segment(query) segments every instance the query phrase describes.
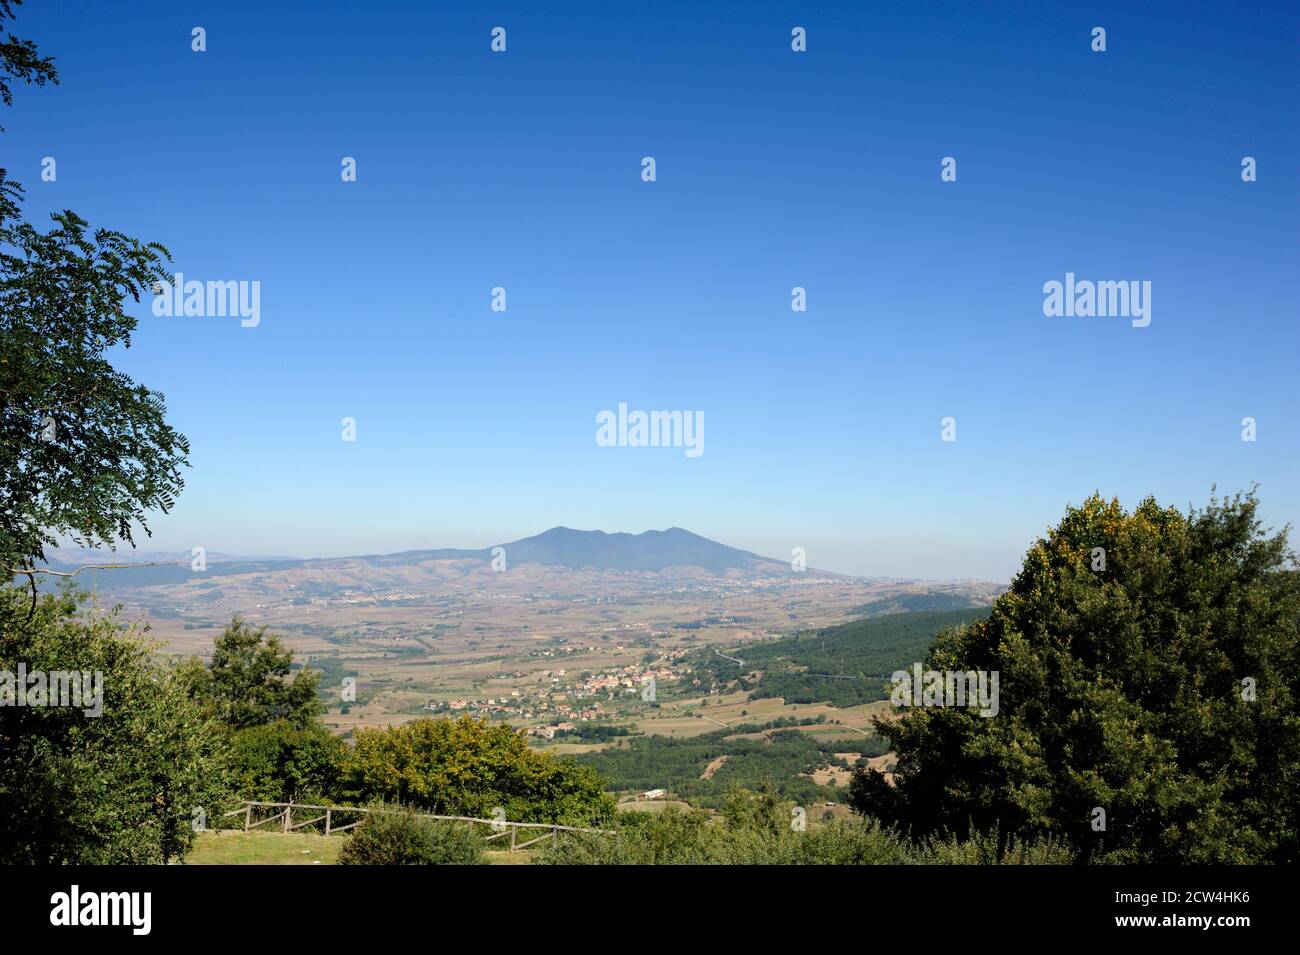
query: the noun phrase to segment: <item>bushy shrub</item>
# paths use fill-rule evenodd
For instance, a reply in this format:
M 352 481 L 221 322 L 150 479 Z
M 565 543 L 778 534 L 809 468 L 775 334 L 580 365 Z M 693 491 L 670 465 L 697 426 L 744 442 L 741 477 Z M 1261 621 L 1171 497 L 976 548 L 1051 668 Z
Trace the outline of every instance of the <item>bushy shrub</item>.
M 523 733 L 509 725 L 463 716 L 458 719 L 419 719 L 394 727 L 357 730 L 354 747 L 345 762 L 341 784 L 341 800 L 356 803 L 375 800 L 406 805 L 437 814 L 490 818 L 497 807 L 505 810 L 507 820 L 598 827 L 613 815 L 614 800 L 605 790 L 605 781 L 591 768 L 577 765 L 573 760 L 530 748 Z
M 979 865 L 1058 865 L 1073 864 L 1076 854 L 1060 840 L 1018 841 L 1010 838 L 999 850 L 1000 841 L 996 833 L 975 833 L 963 841 L 951 834 L 945 839 L 933 837 L 925 841 L 918 850 L 918 862 L 926 864 Z
M 317 803 L 331 801 L 337 778 L 347 753 L 346 745 L 318 722 L 300 728 L 285 719 L 268 724 L 243 728 L 232 733 L 229 760 L 232 791 L 238 798 L 264 801 Z
M 616 836 L 563 833 L 534 859 L 539 864 L 636 865 L 694 864 L 749 865 L 1064 864 L 1074 861 L 1070 852 L 1054 843 L 1012 844 L 999 853 L 997 836 L 977 836 L 963 842 L 934 839 L 918 844 L 870 819 L 839 820 L 795 832 L 783 819 L 783 825 L 757 824 L 733 825 L 699 810 L 683 812 L 670 808 L 660 813 L 630 812 L 618 816 Z
M 340 852 L 339 863 L 350 865 L 471 865 L 484 863 L 484 841 L 470 824 L 435 820 L 423 817 L 408 809 L 374 805 Z

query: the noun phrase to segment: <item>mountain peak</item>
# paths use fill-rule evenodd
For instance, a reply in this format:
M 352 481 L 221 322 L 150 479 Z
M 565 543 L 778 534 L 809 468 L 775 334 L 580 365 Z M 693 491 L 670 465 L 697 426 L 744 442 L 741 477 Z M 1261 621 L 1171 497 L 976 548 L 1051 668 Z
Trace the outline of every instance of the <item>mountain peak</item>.
M 557 565 L 576 569 L 660 571 L 672 566 L 697 566 L 714 573 L 732 569 L 750 569 L 757 563 L 771 563 L 757 555 L 715 542 L 680 527 L 646 531 L 636 534 L 621 532 L 610 533 L 600 530 L 577 530 L 562 526 L 556 526 L 538 534 L 503 545 L 512 563 L 530 562 L 546 565 Z

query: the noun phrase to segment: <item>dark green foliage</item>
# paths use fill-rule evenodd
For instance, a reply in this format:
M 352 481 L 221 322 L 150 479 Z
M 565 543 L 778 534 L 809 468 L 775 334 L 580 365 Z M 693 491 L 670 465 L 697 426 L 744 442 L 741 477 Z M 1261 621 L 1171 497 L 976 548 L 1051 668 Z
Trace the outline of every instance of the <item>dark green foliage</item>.
M 737 785 L 753 789 L 769 784 L 778 795 L 808 804 L 836 799 L 835 787 L 820 786 L 803 775 L 828 765 L 834 752 L 866 752 L 873 756 L 887 751 L 882 741 L 868 738 L 820 741 L 807 733 L 791 730 L 762 733 L 759 738 L 740 738 L 739 734 L 759 733 L 761 726 L 742 726 L 682 739 L 655 735 L 633 738 L 627 745 L 579 755 L 576 760 L 595 769 L 615 791 L 642 791 L 661 787 L 696 806 L 719 807 L 729 789 Z M 723 754 L 729 757 L 709 780 L 699 778 L 712 761 Z
M 33 42 L 7 34 L 0 37 L 0 102 L 7 106 L 14 102 L 10 80 L 17 80 L 31 85 L 42 86 L 48 83 L 58 84 L 57 71 L 51 58 L 40 56 Z M 22 0 L 0 0 L 0 24 L 15 17 L 14 8 L 21 5 Z
M 89 232 L 87 222 L 66 209 L 51 216 L 54 228 L 45 233 L 20 219 L 22 189 L 0 168 L 0 527 L 0 582 L 36 565 L 61 535 L 87 546 L 130 544 L 147 511 L 172 507 L 189 446 L 165 421 L 162 397 L 115 370 L 104 356 L 117 345 L 128 347 L 136 322 L 123 307 L 127 298 L 137 301 L 165 276 L 166 250 L 106 229 Z M 203 709 L 187 697 L 187 682 L 174 668 L 154 662 L 152 650 L 112 615 L 82 614 L 72 592 L 36 598 L 36 573 L 30 573 L 30 597 L 7 586 L 0 591 L 0 670 L 66 670 L 102 674 L 105 699 L 97 717 L 72 707 L 0 707 L 0 842 L 7 862 L 72 863 L 157 863 L 183 855 L 218 798 L 221 737 Z M 54 65 L 29 42 L 8 34 L 0 38 L 0 102 L 12 104 L 12 81 L 38 85 L 58 81 Z M 0 0 L 0 24 L 13 17 L 17 0 Z
M 136 321 L 124 308 L 125 299 L 138 300 L 166 277 L 167 250 L 104 228 L 90 233 L 87 222 L 68 209 L 51 215 L 55 228 L 45 233 L 20 219 L 21 188 L 0 168 L 0 403 L 0 574 L 33 567 L 61 534 L 86 547 L 131 542 L 137 526 L 146 530 L 145 512 L 169 510 L 183 484 L 179 473 L 189 451 L 185 438 L 165 423 L 163 398 L 110 366 L 104 353 L 118 344 L 128 348 Z M 0 39 L 0 101 L 12 103 L 11 80 L 39 85 L 58 80 L 51 60 L 40 57 L 33 43 L 9 35 Z M 14 0 L 0 0 L 0 23 L 13 17 Z
M 858 810 L 920 833 L 997 829 L 1008 836 L 1066 838 L 1085 859 L 1110 862 L 1175 863 L 1297 862 L 1300 856 L 1300 578 L 1284 532 L 1269 537 L 1257 521 L 1253 493 L 1184 514 L 1147 499 L 1131 514 L 1096 495 L 1067 512 L 1060 525 L 1032 547 L 1009 592 L 997 600 L 989 620 L 941 635 L 929 654 L 933 669 L 1000 671 L 1000 713 L 989 720 L 966 708 L 917 708 L 877 725 L 899 754 L 896 786 L 869 770 L 857 773 L 850 793 Z M 1105 548 L 1105 570 L 1093 569 L 1093 548 Z M 1105 831 L 1093 827 L 1097 808 L 1105 811 Z
M 658 813 L 626 812 L 618 814 L 616 836 L 565 834 L 546 846 L 535 861 L 542 864 L 617 865 L 715 864 L 737 865 L 1065 864 L 1072 861 L 1070 853 L 1055 843 L 1013 844 L 999 852 L 996 838 L 980 837 L 965 843 L 934 839 L 917 844 L 871 820 L 851 820 L 812 825 L 805 831 L 794 831 L 790 825 L 789 803 L 770 804 L 771 819 L 751 815 L 719 821 L 702 811 L 679 812 L 673 807 Z
M 236 617 L 222 634 L 216 638 L 211 660 L 206 668 L 193 668 L 192 673 L 195 694 L 207 702 L 224 724 L 236 730 L 284 720 L 297 727 L 312 726 L 323 709 L 317 695 L 320 677 L 318 670 L 302 669 L 289 681 L 293 654 L 266 627 L 252 628 Z
M 872 617 L 909 612 L 926 612 L 974 609 L 986 609 L 986 605 L 977 604 L 963 594 L 936 592 L 901 594 L 871 601 L 852 611 L 853 616 Z
M 233 793 L 238 799 L 277 802 L 319 803 L 333 799 L 341 769 L 347 753 L 345 744 L 317 722 L 301 727 L 284 719 L 273 723 L 241 729 L 232 734 L 229 761 L 230 780 Z
M 554 823 L 578 826 L 598 826 L 612 815 L 615 801 L 604 791 L 605 783 L 596 772 L 569 759 L 531 749 L 522 733 L 504 724 L 464 716 L 458 719 L 422 719 L 383 729 L 358 729 L 353 749 L 346 762 L 342 791 L 345 801 L 355 804 L 374 799 L 411 806 L 435 814 L 491 818 L 498 807 L 509 821 Z
M 966 609 L 952 611 L 893 614 L 797 634 L 778 641 L 744 646 L 728 653 L 744 661 L 740 665 L 709 650 L 701 651 L 690 659 L 702 681 L 722 683 L 738 680 L 742 688 L 751 689 L 751 699 L 783 697 L 787 703 L 827 702 L 840 708 L 888 699 L 888 675 L 924 659 L 931 641 L 941 630 L 985 617 L 987 609 Z M 761 671 L 761 679 L 749 679 L 754 671 Z
M 195 827 L 215 818 L 220 804 L 223 735 L 201 706 L 190 699 L 185 680 L 115 615 L 84 611 L 75 592 L 41 596 L 29 621 L 30 597 L 22 588 L 0 587 L 0 672 L 16 673 L 21 662 L 28 673 L 71 670 L 102 674 L 102 712 L 97 716 L 69 706 L 0 706 L 0 841 L 4 863 L 75 864 L 155 864 L 182 857 L 194 840 Z
M 554 735 L 555 741 L 578 742 L 607 742 L 611 740 L 627 737 L 634 734 L 629 728 L 624 726 L 616 726 L 600 723 L 578 725 L 572 730 L 557 730 Z
M 339 855 L 339 865 L 475 865 L 484 863 L 484 840 L 469 824 L 440 821 L 421 817 L 409 809 L 383 806 L 376 804 L 352 833 Z
M 87 234 L 87 223 L 70 210 L 53 214 L 54 230 L 41 232 L 19 219 L 20 188 L 0 173 L 0 337 L 0 392 L 5 412 L 0 421 L 0 562 L 9 567 L 32 566 L 62 534 L 88 547 L 133 542 L 136 524 L 147 529 L 145 511 L 169 511 L 183 483 L 179 473 L 188 452 L 187 440 L 166 423 L 163 397 L 113 369 L 104 354 L 117 344 L 128 346 L 136 321 L 123 308 L 125 298 L 139 300 L 164 273 L 165 250 L 105 229 Z
M 218 728 L 227 738 L 228 757 L 225 766 L 228 797 L 221 809 L 236 809 L 240 800 L 318 802 L 334 800 L 347 751 L 344 743 L 329 732 L 316 718 L 323 709 L 318 697 L 319 671 L 299 668 L 292 678 L 292 652 L 264 628 L 251 628 L 237 618 L 215 640 L 211 661 L 206 665 L 194 657 L 179 665 L 191 694 L 217 721 Z

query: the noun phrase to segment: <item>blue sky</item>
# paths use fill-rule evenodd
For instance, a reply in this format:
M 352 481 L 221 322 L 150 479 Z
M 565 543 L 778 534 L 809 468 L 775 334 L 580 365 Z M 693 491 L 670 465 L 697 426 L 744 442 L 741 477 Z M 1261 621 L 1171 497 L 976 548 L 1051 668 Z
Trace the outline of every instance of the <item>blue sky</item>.
M 336 555 L 431 546 L 482 546 L 560 525 L 634 531 L 673 525 L 780 558 L 802 545 L 812 566 L 868 575 L 1009 577 L 1034 536 L 1096 488 L 1131 505 L 1148 492 L 1179 507 L 1260 482 L 1265 520 L 1277 526 L 1299 517 L 1296 283 L 1300 277 L 1297 106 L 1300 16 L 1291 4 L 793 4 L 583 4 L 240 3 L 27 3 L 13 29 L 57 58 L 61 87 L 19 90 L 0 137 L 0 163 L 27 186 L 29 218 L 66 206 L 99 224 L 167 245 L 186 278 L 261 282 L 261 325 L 245 329 L 233 318 L 156 318 L 144 303 L 135 342 L 118 365 L 166 395 L 171 419 L 193 442 L 186 491 L 145 547 L 250 554 Z M 1078 277 L 1152 282 L 1152 322 L 1043 316 L 1043 282 Z M 597 447 L 595 415 L 618 406 L 704 411 L 705 450 Z M 808 52 L 790 51 L 791 27 L 807 28 Z M 489 51 L 492 27 L 507 28 L 507 53 Z M 1258 182 L 1241 182 L 1242 156 L 1257 158 Z M 807 288 L 807 312 L 790 311 L 791 287 Z M 957 182 L 939 181 L 943 156 L 957 158 Z M 206 28 L 208 52 L 191 52 L 191 27 Z M 357 158 L 358 181 L 341 181 L 341 157 Z M 40 181 L 42 157 L 57 158 L 57 182 Z M 507 289 L 507 312 L 489 310 L 492 287 Z M 641 157 L 656 157 L 657 182 L 641 181 Z M 1092 27 L 1107 28 L 1107 52 L 1090 50 Z M 942 417 L 957 419 L 957 442 L 940 441 Z M 1240 420 L 1257 418 L 1258 441 L 1242 442 Z M 340 440 L 342 417 L 357 419 L 357 441 Z

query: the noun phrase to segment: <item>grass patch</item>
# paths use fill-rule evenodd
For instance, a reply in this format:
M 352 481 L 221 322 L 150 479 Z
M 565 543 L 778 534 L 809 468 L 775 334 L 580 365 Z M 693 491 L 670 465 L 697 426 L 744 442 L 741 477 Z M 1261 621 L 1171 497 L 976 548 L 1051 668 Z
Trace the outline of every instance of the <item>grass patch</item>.
M 191 865 L 336 865 L 338 854 L 347 837 L 298 833 L 244 832 L 243 831 L 204 831 L 198 834 L 193 848 L 184 862 Z
M 349 837 L 341 835 L 327 837 L 317 834 L 227 831 L 199 832 L 192 850 L 186 858 L 185 865 L 336 865 L 340 850 Z M 492 865 L 528 865 L 534 853 L 529 849 L 513 852 L 492 849 L 485 853 L 485 861 Z

